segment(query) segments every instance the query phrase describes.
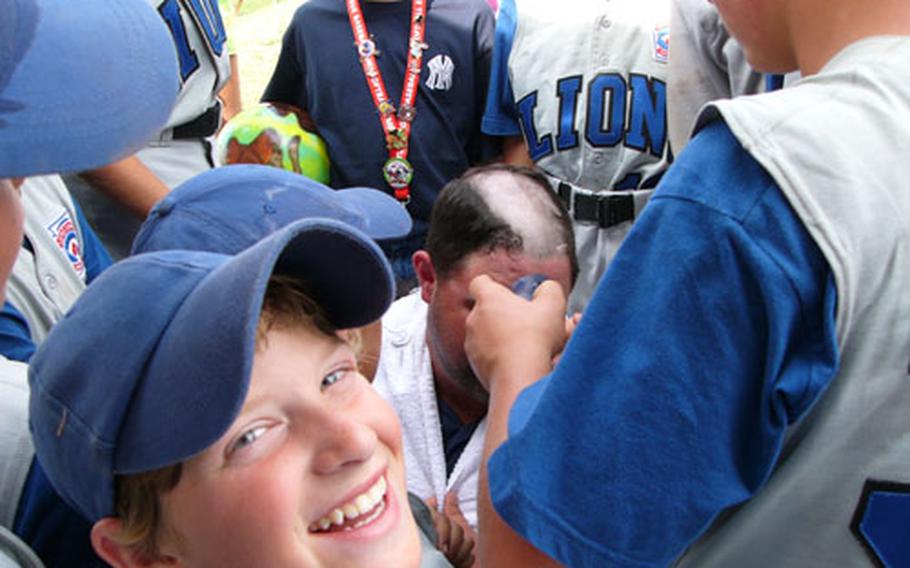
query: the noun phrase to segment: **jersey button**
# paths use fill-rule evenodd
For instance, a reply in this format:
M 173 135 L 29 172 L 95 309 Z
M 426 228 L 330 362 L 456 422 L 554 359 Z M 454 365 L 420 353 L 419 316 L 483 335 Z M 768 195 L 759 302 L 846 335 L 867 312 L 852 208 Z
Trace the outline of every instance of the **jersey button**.
M 57 281 L 55 277 L 51 275 L 49 275 L 45 277 L 45 282 L 47 287 L 51 290 L 55 290 L 57 287 Z

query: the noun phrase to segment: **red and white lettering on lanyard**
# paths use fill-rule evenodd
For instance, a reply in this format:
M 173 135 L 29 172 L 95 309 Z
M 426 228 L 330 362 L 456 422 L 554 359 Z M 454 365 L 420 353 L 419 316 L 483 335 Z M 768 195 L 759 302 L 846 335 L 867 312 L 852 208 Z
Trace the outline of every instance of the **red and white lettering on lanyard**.
M 367 29 L 359 0 L 346 0 L 347 9 L 363 71 L 375 105 L 379 112 L 389 154 L 389 158 L 383 167 L 383 175 L 389 185 L 393 188 L 395 197 L 405 205 L 411 200 L 409 187 L 414 175 L 414 169 L 407 159 L 411 125 L 416 111 L 414 106 L 419 83 L 423 51 L 429 46 L 424 43 L 426 20 L 426 0 L 412 0 L 411 26 L 409 41 L 409 50 L 400 104 L 397 110 L 389 99 L 376 58 L 379 52 Z

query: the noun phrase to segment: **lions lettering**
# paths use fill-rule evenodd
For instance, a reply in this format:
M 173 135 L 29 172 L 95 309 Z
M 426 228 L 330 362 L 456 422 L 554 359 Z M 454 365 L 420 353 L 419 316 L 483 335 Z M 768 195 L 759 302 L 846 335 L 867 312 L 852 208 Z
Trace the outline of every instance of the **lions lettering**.
M 517 105 L 531 160 L 537 161 L 557 151 L 563 151 L 577 147 L 579 143 L 579 126 L 583 126 L 585 140 L 593 147 L 613 147 L 622 142 L 626 147 L 660 157 L 667 149 L 666 83 L 662 80 L 632 73 L 628 80 L 619 73 L 602 73 L 594 77 L 587 85 L 585 125 L 577 125 L 578 109 L 583 84 L 581 75 L 563 78 L 558 81 L 555 95 L 559 100 L 558 122 L 554 125 L 535 125 L 534 111 L 538 104 L 538 91 L 533 91 L 518 101 Z M 556 134 L 554 150 L 553 130 Z

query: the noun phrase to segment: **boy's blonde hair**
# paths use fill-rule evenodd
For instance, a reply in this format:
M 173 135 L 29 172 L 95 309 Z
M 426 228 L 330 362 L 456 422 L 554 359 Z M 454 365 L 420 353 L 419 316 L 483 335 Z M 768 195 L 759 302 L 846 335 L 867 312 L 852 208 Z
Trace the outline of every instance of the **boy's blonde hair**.
M 140 559 L 154 560 L 159 558 L 160 544 L 169 529 L 163 521 L 161 496 L 176 487 L 181 477 L 182 464 L 177 464 L 151 471 L 137 474 L 116 476 L 115 511 L 122 524 L 119 540 L 121 544 L 131 547 Z M 311 297 L 298 280 L 282 276 L 271 276 L 265 296 L 257 329 L 256 342 L 257 351 L 264 348 L 268 331 L 277 328 L 304 328 L 332 337 L 339 337 L 356 349 L 360 338 L 356 331 L 346 330 L 340 334 L 328 320 L 319 306 Z

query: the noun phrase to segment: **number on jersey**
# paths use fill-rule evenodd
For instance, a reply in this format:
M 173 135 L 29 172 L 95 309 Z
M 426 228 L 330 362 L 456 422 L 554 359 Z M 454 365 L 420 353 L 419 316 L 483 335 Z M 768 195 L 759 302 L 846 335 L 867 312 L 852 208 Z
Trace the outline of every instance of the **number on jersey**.
M 159 12 L 171 31 L 177 52 L 180 67 L 181 79 L 185 82 L 199 67 L 198 54 L 191 41 L 182 15 L 185 12 L 189 14 L 211 56 L 215 59 L 222 55 L 226 39 L 226 34 L 218 5 L 217 0 L 165 0 L 158 8 Z

